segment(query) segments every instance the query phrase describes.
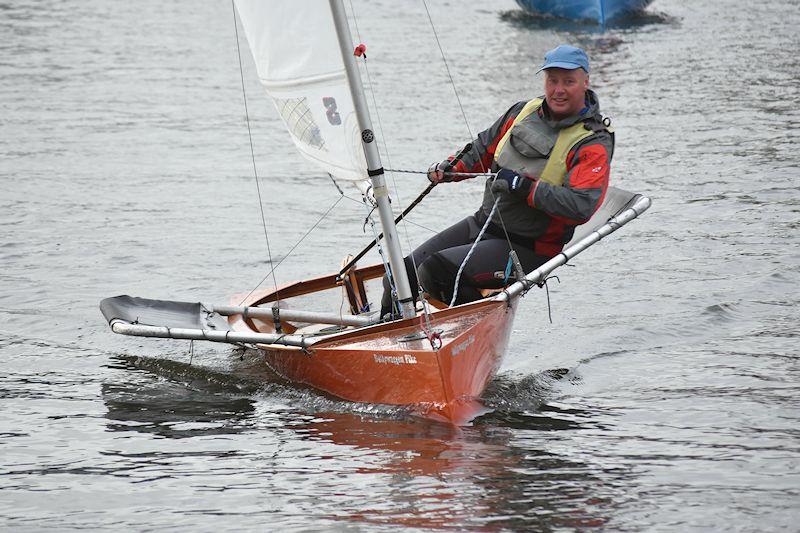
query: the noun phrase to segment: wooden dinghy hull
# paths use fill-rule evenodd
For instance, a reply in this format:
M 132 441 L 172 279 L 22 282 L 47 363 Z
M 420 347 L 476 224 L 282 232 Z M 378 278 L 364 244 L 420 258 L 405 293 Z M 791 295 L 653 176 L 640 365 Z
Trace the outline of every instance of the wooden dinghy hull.
M 532 287 L 543 282 L 557 268 L 644 213 L 650 206 L 650 198 L 609 187 L 603 204 L 589 223 L 579 226 L 572 239 L 560 253 L 490 298 L 446 309 L 443 303 L 433 312 L 387 323 L 375 323 L 377 316 L 357 311 L 366 308 L 364 281 L 381 277 L 381 264 L 346 271 L 347 275 L 332 274 L 235 297 L 227 307 L 200 303 L 158 300 L 123 295 L 102 300 L 99 307 L 113 332 L 133 336 L 212 341 L 260 348 L 268 365 L 285 378 L 354 402 L 410 406 L 423 415 L 462 426 L 484 410 L 478 399 L 500 366 L 508 343 L 517 302 Z M 322 298 L 331 288 L 346 295 L 352 314 L 345 314 L 342 298 L 338 313 L 313 312 L 300 307 L 286 307 L 289 302 L 305 305 L 294 297 Z
M 348 401 L 365 403 L 409 406 L 415 414 L 457 425 L 466 424 L 485 410 L 478 399 L 500 366 L 508 343 L 515 310 L 507 302 L 487 300 L 434 312 L 430 316 L 429 331 L 438 332 L 442 345 L 436 351 L 427 337 L 408 341 L 405 337 L 421 332 L 425 317 L 420 316 L 402 321 L 376 325 L 332 336 L 306 349 L 271 345 L 258 345 L 267 363 L 275 372 L 289 380 L 302 383 Z M 234 329 L 240 329 L 247 324 L 240 320 L 231 322 Z

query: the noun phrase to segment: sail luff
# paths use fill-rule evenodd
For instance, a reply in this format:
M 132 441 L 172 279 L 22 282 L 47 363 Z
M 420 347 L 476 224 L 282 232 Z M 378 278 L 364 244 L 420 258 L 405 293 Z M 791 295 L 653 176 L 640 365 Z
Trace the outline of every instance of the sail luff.
M 234 0 L 239 19 L 256 67 L 259 81 L 276 108 L 299 152 L 307 159 L 318 165 L 339 180 L 363 182 L 368 180 L 364 152 L 360 145 L 359 130 L 343 62 L 339 52 L 330 9 L 318 0 Z
M 349 82 L 350 92 L 354 103 L 358 125 L 361 133 L 361 139 L 367 163 L 367 169 L 372 181 L 374 194 L 384 235 L 385 248 L 388 252 L 391 269 L 403 318 L 413 317 L 415 313 L 412 295 L 404 260 L 400 247 L 384 174 L 359 71 L 353 55 L 353 48 L 348 21 L 341 0 L 329 0 L 342 57 Z

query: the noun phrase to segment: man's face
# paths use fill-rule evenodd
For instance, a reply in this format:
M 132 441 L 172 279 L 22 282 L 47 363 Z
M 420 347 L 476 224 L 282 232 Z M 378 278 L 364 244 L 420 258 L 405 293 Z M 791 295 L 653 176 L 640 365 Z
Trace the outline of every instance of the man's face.
M 554 118 L 561 119 L 578 114 L 583 108 L 585 104 L 585 92 L 589 87 L 589 76 L 583 69 L 579 68 L 571 70 L 556 68 L 550 68 L 545 71 L 545 99 Z

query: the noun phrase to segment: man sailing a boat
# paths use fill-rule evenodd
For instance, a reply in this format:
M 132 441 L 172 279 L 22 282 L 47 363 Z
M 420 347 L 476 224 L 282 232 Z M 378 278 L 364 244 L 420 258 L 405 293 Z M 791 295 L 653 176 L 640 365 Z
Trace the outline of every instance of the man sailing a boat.
M 458 154 L 432 166 L 427 175 L 431 183 L 457 182 L 468 178 L 460 174 L 493 172 L 496 176 L 487 179 L 482 206 L 477 212 L 436 235 L 420 246 L 405 260 L 413 293 L 419 285 L 434 299 L 451 303 L 457 274 L 478 235 L 494 210 L 485 233 L 463 268 L 455 301 L 457 305 L 482 298 L 481 289 L 498 289 L 515 280 L 509 254 L 515 250 L 524 271 L 528 273 L 559 253 L 572 236 L 575 227 L 587 221 L 602 203 L 608 186 L 615 139 L 608 120 L 602 117 L 597 96 L 589 87 L 589 59 L 582 49 L 562 44 L 546 53 L 544 63 L 537 72 L 544 71 L 544 97 L 516 103 Z M 386 281 L 381 316 L 393 310 L 391 291 Z

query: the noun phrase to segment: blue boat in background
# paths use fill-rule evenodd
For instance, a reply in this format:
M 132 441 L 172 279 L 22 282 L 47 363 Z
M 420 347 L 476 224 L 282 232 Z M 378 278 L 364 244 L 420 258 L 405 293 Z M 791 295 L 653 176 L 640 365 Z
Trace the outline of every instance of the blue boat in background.
M 575 20 L 585 20 L 594 21 L 602 25 L 614 19 L 642 9 L 648 5 L 653 0 L 515 0 L 525 10 L 536 13 Z

